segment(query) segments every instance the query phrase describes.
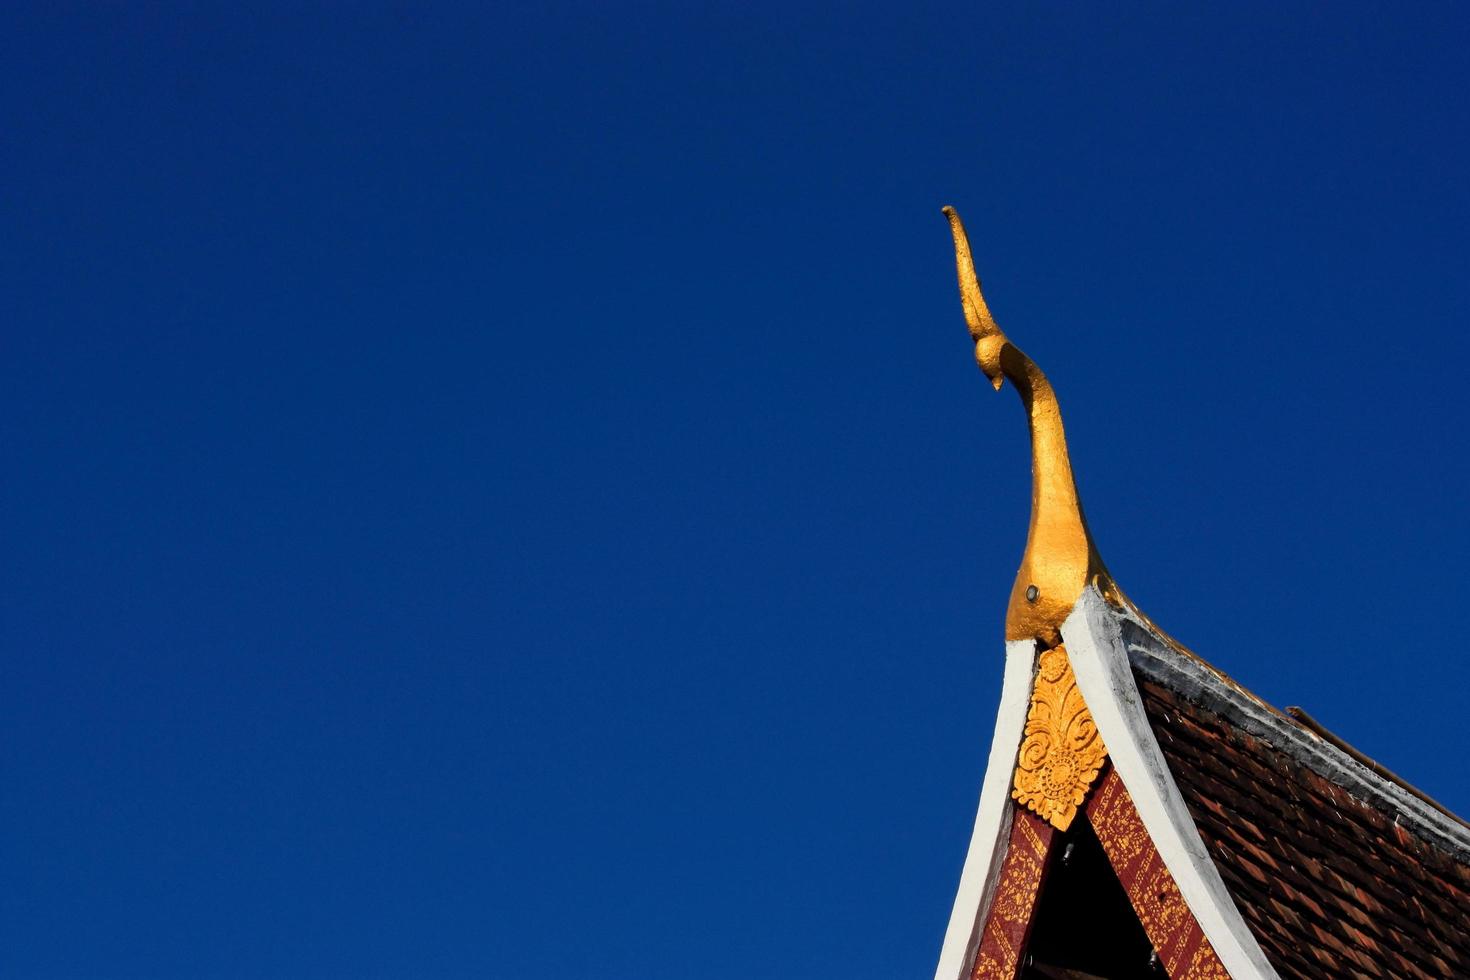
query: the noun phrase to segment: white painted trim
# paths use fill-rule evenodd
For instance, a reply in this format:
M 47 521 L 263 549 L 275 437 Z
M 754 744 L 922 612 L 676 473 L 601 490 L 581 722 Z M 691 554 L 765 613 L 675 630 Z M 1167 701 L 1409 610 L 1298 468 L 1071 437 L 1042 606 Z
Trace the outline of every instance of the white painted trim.
M 1023 734 L 1035 668 L 1036 651 L 1033 640 L 1008 641 L 1000 704 L 973 832 L 934 980 L 964 980 L 978 945 L 983 919 L 993 895 L 1008 844 L 1011 812 L 1010 779 Z
M 1250 735 L 1266 742 L 1274 751 L 1333 783 L 1357 800 L 1372 807 L 1462 864 L 1470 863 L 1470 827 L 1435 804 L 1413 794 L 1403 784 L 1372 770 L 1340 748 L 1280 713 L 1200 659 L 1176 652 L 1143 623 L 1126 616 L 1121 633 L 1136 677 L 1154 681 Z
M 1087 588 L 1062 626 L 1062 636 L 1080 690 L 1096 722 L 1112 762 L 1124 784 L 1153 843 L 1225 969 L 1234 980 L 1264 980 L 1278 977 L 1237 909 L 1188 812 L 1144 712 L 1121 633 L 1119 616 L 1091 586 Z

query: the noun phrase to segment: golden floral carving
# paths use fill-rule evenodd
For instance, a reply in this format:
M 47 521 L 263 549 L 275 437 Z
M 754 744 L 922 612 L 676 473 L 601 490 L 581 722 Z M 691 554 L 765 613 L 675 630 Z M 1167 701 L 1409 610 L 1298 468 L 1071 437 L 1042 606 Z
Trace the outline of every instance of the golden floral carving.
M 1064 648 L 1060 645 L 1041 653 L 1013 783 L 1012 797 L 1062 832 L 1066 831 L 1103 764 L 1107 752 L 1079 689 Z

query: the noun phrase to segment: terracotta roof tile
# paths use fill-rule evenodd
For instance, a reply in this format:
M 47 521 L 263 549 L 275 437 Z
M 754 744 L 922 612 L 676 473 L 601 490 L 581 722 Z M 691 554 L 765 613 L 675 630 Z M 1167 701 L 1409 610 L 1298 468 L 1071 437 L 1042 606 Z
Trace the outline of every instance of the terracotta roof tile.
M 1417 836 L 1410 823 L 1365 803 L 1308 766 L 1160 682 L 1140 673 L 1137 678 L 1147 716 L 1203 839 L 1238 907 L 1274 967 L 1284 978 L 1363 977 L 1470 978 L 1470 865 Z

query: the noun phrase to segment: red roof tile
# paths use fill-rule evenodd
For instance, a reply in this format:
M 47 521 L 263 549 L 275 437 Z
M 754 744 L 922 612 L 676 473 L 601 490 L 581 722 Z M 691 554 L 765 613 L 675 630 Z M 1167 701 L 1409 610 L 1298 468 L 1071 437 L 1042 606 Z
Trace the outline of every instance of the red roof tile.
M 1207 848 L 1241 912 L 1274 967 L 1285 978 L 1360 977 L 1470 977 L 1470 865 L 1466 853 L 1439 845 L 1414 813 L 1361 799 L 1328 777 L 1343 761 L 1314 767 L 1300 750 L 1289 752 L 1259 732 L 1250 732 L 1196 689 L 1182 695 L 1153 672 L 1135 670 L 1145 712 Z

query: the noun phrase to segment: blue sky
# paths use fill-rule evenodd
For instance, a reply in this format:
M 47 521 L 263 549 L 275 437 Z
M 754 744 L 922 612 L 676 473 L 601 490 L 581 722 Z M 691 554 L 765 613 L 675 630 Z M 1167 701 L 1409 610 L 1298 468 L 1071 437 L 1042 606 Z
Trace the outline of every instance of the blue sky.
M 1243 4 L 1211 12 L 1170 6 L 530 5 L 8 5 L 2 15 L 0 441 L 9 464 L 1 500 L 0 953 L 9 977 L 911 977 L 932 971 L 968 837 L 1000 681 L 1002 615 L 1028 520 L 1028 445 L 1014 393 L 992 394 L 970 359 L 941 204 L 960 207 L 996 317 L 1058 385 L 1091 527 L 1119 583 L 1162 625 L 1275 705 L 1295 704 L 1453 808 L 1470 812 L 1463 649 L 1470 210 L 1465 9 Z

